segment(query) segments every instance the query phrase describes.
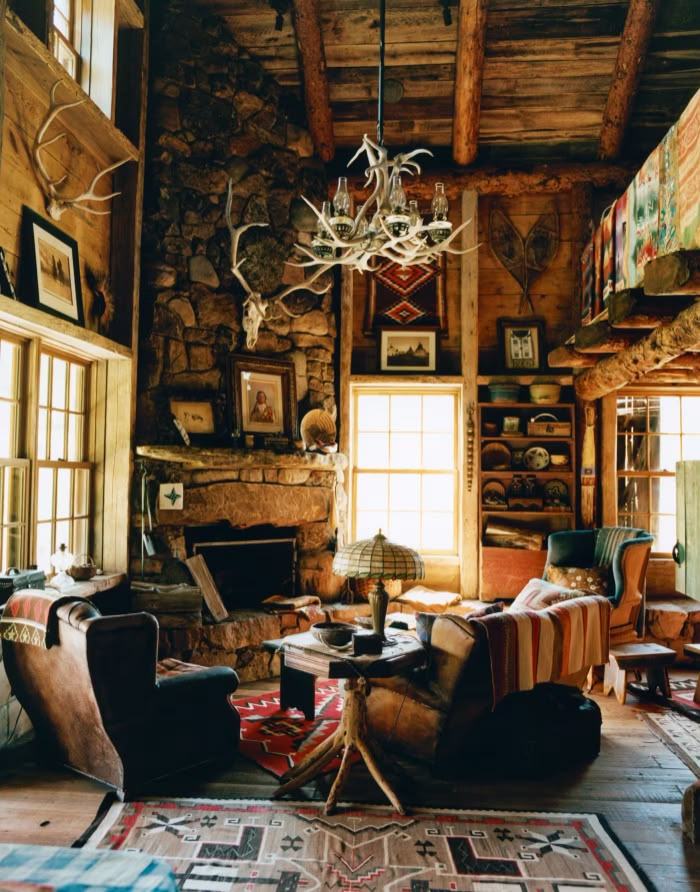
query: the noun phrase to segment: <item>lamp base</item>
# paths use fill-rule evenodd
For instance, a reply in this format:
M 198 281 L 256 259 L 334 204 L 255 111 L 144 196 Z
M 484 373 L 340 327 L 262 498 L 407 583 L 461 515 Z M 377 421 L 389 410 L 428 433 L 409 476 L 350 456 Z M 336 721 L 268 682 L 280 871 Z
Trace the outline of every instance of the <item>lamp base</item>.
M 374 633 L 380 636 L 382 640 L 386 640 L 384 632 L 389 600 L 389 596 L 382 580 L 378 579 L 374 587 L 368 594 L 368 601 L 371 610 L 372 624 L 372 628 Z

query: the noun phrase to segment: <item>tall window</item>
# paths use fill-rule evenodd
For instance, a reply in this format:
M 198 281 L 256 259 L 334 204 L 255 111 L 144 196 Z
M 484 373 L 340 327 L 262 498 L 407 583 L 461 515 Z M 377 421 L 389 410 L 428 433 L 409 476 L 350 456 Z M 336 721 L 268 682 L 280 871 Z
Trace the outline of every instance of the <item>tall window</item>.
M 357 384 L 353 388 L 352 508 L 352 538 L 357 539 L 372 537 L 380 529 L 391 539 L 425 553 L 453 555 L 458 553 L 459 478 L 458 439 L 459 389 L 442 385 L 407 387 Z
M 33 563 L 46 572 L 51 570 L 50 555 L 63 543 L 74 553 L 89 553 L 89 533 L 91 470 L 87 452 L 89 364 L 74 358 L 67 358 L 42 346 L 0 332 L 0 573 L 12 566 L 25 567 Z
M 621 525 L 645 528 L 655 536 L 654 549 L 656 553 L 670 554 L 676 539 L 676 503 L 675 466 L 677 461 L 700 459 L 700 396 L 647 394 L 622 396 L 617 399 L 617 452 L 618 520 Z
M 80 15 L 82 0 L 50 0 L 51 24 L 51 46 L 54 56 L 73 78 L 77 79 L 79 75 L 80 23 Z

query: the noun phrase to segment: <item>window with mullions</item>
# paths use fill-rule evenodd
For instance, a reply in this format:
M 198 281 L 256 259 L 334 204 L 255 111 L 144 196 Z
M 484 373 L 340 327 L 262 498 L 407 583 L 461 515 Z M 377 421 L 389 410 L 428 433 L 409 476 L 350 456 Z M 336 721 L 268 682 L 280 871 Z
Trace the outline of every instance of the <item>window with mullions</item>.
M 74 79 L 78 79 L 80 36 L 80 8 L 83 0 L 52 0 L 49 7 L 51 18 L 51 48 L 55 57 L 59 62 Z
M 46 572 L 50 571 L 50 555 L 64 543 L 74 554 L 88 553 L 91 466 L 87 459 L 88 387 L 88 368 L 86 364 L 73 361 L 47 351 L 42 351 L 40 356 L 38 413 L 37 418 L 37 474 L 35 515 L 36 521 L 36 559 L 38 567 Z
M 18 567 L 22 566 L 26 552 L 27 521 L 28 461 L 20 456 L 23 411 L 22 392 L 24 357 L 24 344 L 0 336 L 0 573 L 13 566 Z
M 676 501 L 675 466 L 677 461 L 700 459 L 700 396 L 650 394 L 617 397 L 617 450 L 618 522 L 622 525 L 647 529 L 655 536 L 654 553 L 669 554 L 676 540 Z
M 351 469 L 352 491 L 352 539 L 370 538 L 380 529 L 391 539 L 425 553 L 449 555 L 457 555 L 458 495 L 459 491 L 458 432 L 459 390 L 445 386 L 413 387 L 356 385 L 353 389 L 353 443 Z

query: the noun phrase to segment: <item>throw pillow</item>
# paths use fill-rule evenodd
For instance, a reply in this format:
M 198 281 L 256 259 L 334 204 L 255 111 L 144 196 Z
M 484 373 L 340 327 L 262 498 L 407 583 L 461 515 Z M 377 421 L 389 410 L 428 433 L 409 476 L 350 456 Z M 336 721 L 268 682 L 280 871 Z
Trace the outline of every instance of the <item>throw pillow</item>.
M 535 578 L 530 580 L 512 602 L 511 609 L 518 608 L 527 608 L 533 610 L 541 610 L 562 601 L 585 596 L 588 592 L 577 589 L 573 589 L 554 584 L 545 580 Z
M 499 613 L 503 611 L 505 607 L 505 603 L 502 601 L 497 601 L 482 607 L 477 608 L 466 615 L 466 619 L 476 619 L 495 613 Z
M 610 577 L 608 568 L 597 566 L 587 568 L 567 567 L 558 567 L 549 565 L 546 572 L 547 580 L 561 586 L 571 589 L 583 590 L 595 594 L 607 596 L 609 587 Z

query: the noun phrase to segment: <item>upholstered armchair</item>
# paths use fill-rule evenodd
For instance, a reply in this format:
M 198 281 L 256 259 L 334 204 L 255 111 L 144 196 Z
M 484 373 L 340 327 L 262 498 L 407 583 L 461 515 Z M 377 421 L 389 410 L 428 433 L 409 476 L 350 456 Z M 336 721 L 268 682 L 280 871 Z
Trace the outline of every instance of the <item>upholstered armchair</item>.
M 157 675 L 158 622 L 147 612 L 103 617 L 94 605 L 80 599 L 70 599 L 55 609 L 57 642 L 48 648 L 2 639 L 3 660 L 10 685 L 33 724 L 40 755 L 113 786 L 121 796 L 130 795 L 157 778 L 207 762 L 230 760 L 237 752 L 241 719 L 227 698 L 238 687 L 238 676 L 231 667 L 200 668 L 170 660 L 169 674 Z
M 611 623 L 611 645 L 644 638 L 644 608 L 646 573 L 653 537 L 643 529 L 620 527 L 604 527 L 592 530 L 558 531 L 548 536 L 548 553 L 544 571 L 544 578 L 557 584 L 594 591 L 607 597 L 612 604 Z M 579 573 L 586 569 L 590 573 Z

